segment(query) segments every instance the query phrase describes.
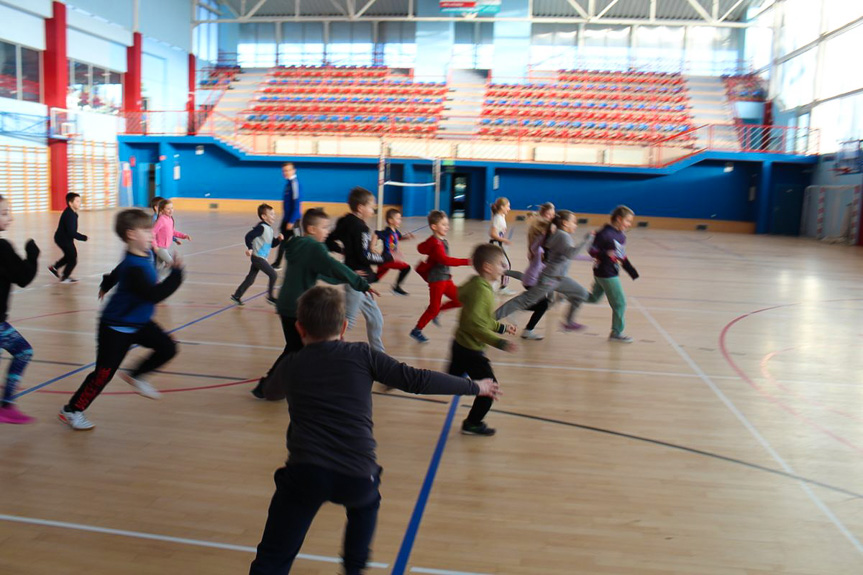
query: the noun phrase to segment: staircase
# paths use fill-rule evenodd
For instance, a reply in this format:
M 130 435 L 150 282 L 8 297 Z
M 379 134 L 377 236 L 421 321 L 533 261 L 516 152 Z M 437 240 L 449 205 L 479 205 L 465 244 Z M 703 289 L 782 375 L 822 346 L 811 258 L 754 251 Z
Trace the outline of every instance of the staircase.
M 242 141 L 237 140 L 236 121 L 242 121 L 242 112 L 250 107 L 255 96 L 255 92 L 261 88 L 269 70 L 262 68 L 253 68 L 242 70 L 219 101 L 208 119 L 198 133 L 212 135 L 237 148 L 246 148 Z
M 450 89 L 447 94 L 444 104 L 444 110 L 438 125 L 438 135 L 450 139 L 472 139 L 479 130 L 479 122 L 485 97 L 486 87 L 486 79 L 484 74 L 475 70 L 452 70 L 450 81 Z
M 704 76 L 684 76 L 691 106 L 691 112 L 693 116 L 693 122 L 696 127 L 707 125 L 713 125 L 710 129 L 697 130 L 696 146 L 700 148 L 709 148 L 736 151 L 741 149 L 732 109 L 728 101 L 723 81 L 720 77 Z

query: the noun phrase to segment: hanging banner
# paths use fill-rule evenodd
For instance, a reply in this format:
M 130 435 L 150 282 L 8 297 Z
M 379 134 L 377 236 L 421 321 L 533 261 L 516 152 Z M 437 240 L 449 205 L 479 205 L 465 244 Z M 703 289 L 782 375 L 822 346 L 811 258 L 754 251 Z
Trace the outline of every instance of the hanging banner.
M 498 14 L 501 6 L 501 0 L 440 0 L 440 8 L 442 13 L 453 15 L 466 15 L 489 16 Z

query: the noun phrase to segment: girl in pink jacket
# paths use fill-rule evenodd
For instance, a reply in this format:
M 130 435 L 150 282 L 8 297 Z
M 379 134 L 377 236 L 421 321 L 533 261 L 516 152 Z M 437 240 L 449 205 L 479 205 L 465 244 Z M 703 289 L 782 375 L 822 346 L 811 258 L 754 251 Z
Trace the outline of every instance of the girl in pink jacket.
M 153 247 L 157 263 L 157 270 L 160 276 L 166 271 L 171 270 L 173 263 L 173 258 L 169 250 L 176 237 L 178 245 L 180 239 L 191 240 L 190 236 L 174 229 L 173 206 L 171 200 L 165 199 L 159 203 L 158 210 L 158 217 L 153 227 Z

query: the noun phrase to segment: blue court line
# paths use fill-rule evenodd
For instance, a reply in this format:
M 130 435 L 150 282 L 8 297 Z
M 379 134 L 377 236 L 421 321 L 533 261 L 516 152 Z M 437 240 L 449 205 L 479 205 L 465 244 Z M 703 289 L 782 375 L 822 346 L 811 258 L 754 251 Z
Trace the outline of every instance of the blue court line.
M 427 472 L 404 537 L 392 570 L 392 575 L 404 575 L 407 565 L 423 515 L 424 511 L 446 443 L 448 435 L 459 401 L 459 396 L 454 396 L 452 401 L 437 444 L 429 465 Z
M 86 370 L 95 366 L 96 362 L 92 362 L 81 367 L 51 379 L 47 381 L 13 395 L 11 399 L 16 399 L 45 387 L 66 378 Z M 233 308 L 238 307 L 235 303 L 187 323 L 166 332 L 168 335 L 200 322 Z M 246 299 L 246 301 L 260 297 L 267 292 L 261 292 L 251 297 Z M 138 346 L 133 346 L 131 349 Z

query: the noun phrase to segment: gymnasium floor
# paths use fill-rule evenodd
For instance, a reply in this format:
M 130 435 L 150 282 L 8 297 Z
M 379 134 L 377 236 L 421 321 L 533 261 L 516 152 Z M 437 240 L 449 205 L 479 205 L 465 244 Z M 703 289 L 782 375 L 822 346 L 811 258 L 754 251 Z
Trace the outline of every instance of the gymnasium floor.
M 627 330 L 637 341 L 629 346 L 606 342 L 611 316 L 607 304 L 585 306 L 579 317 L 590 329 L 567 335 L 558 328 L 562 306 L 555 307 L 540 325 L 545 341 L 523 342 L 517 353 L 489 352 L 506 395 L 487 419 L 499 432 L 494 438 L 465 437 L 456 430 L 471 400 L 462 398 L 449 424 L 450 398 L 377 393 L 374 398 L 383 498 L 370 573 L 399 572 L 396 559 L 408 557 L 406 572 L 438 574 L 855 574 L 863 572 L 863 396 L 861 250 L 799 239 L 633 229 L 628 250 L 642 277 L 635 283 L 623 278 L 629 301 Z M 44 268 L 60 255 L 51 241 L 56 215 L 19 216 L 6 235 L 22 253 L 24 238 L 33 235 L 44 251 L 33 287 L 12 294 L 10 321 L 36 348 L 22 387 L 39 389 L 20 398 L 22 410 L 39 418 L 35 425 L 0 427 L 0 574 L 235 574 L 246 573 L 266 518 L 274 471 L 285 460 L 286 405 L 253 400 L 248 391 L 282 348 L 281 328 L 261 296 L 237 309 L 227 299 L 248 268 L 240 243 L 255 216 L 177 213 L 177 227 L 194 238 L 181 247 L 189 272 L 184 286 L 158 310 L 157 320 L 181 342 L 179 355 L 150 381 L 167 393 L 159 403 L 142 399 L 116 379 L 87 412 L 96 429 L 74 433 L 55 417 L 94 361 L 97 281 L 118 261 L 123 247 L 112 231 L 113 212 L 82 213 L 80 227 L 92 240 L 80 245 L 79 285 L 56 285 Z M 406 337 L 428 298 L 420 278 L 412 274 L 406 286 L 412 297 L 381 296 L 388 353 L 413 365 L 444 370 L 457 313 L 443 315 L 443 328 L 427 327 L 431 343 L 421 347 Z M 344 516 L 340 508 L 328 506 L 317 516 L 293 573 L 336 574 Z M 458 221 L 451 235 L 451 253 L 464 256 L 486 237 L 487 223 Z M 517 223 L 511 255 L 517 269 L 524 265 L 524 224 Z M 570 273 L 589 287 L 590 263 L 576 260 Z M 423 486 L 432 461 L 440 461 L 430 491 Z M 418 501 L 427 503 L 419 523 L 410 524 Z M 425 222 L 409 218 L 403 227 L 410 231 Z M 362 325 L 348 338 L 364 339 Z M 248 294 L 262 293 L 263 279 Z M 456 269 L 456 281 L 469 274 Z

